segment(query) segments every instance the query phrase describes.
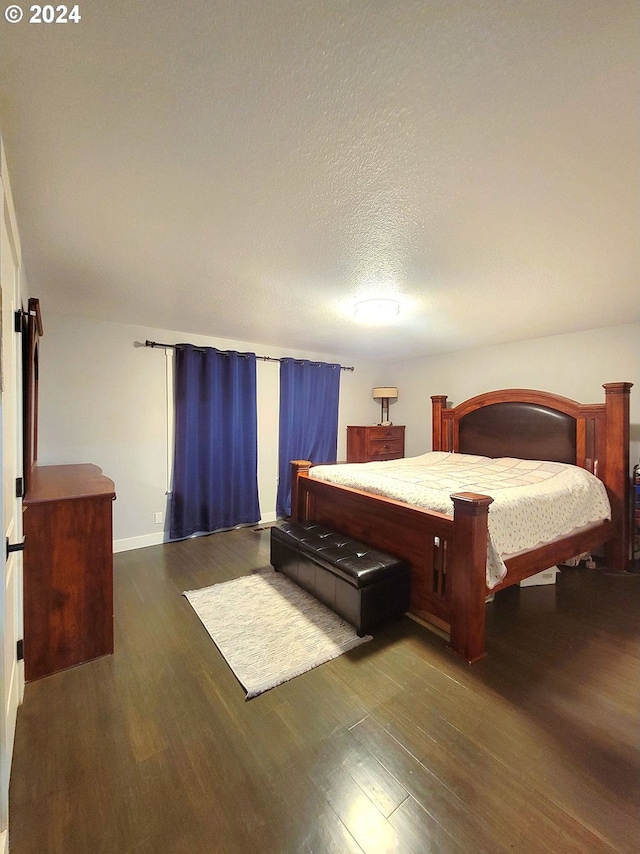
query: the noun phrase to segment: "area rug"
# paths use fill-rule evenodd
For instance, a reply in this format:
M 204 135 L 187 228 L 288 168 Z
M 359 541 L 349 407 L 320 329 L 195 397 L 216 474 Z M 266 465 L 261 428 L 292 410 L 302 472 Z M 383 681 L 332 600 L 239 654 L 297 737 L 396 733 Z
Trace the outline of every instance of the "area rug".
M 216 645 L 250 699 L 320 665 L 370 640 L 372 636 L 358 637 L 354 628 L 285 576 L 269 568 L 231 581 L 219 583 L 209 587 L 184 593 Z

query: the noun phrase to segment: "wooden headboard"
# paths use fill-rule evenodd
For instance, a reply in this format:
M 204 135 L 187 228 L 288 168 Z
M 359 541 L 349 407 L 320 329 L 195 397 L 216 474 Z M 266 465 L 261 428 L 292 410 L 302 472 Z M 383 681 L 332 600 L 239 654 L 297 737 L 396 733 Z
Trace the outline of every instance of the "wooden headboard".
M 504 456 L 571 463 L 591 471 L 606 484 L 612 508 L 612 519 L 618 530 L 621 549 L 629 550 L 631 539 L 629 449 L 629 400 L 632 383 L 605 383 L 605 402 L 597 404 L 585 404 L 548 392 L 526 389 L 504 389 L 481 394 L 453 407 L 447 407 L 447 396 L 439 395 L 432 396 L 432 449 L 496 457 Z
M 505 401 L 474 409 L 458 421 L 458 441 L 460 452 L 494 457 L 505 456 L 523 459 L 541 459 L 574 464 L 577 458 L 576 439 L 576 420 L 570 414 L 531 403 Z

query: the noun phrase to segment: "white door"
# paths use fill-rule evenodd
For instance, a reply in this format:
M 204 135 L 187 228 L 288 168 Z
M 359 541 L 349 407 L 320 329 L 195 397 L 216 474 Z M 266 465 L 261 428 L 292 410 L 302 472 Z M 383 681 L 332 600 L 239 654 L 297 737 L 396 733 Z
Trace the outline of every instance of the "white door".
M 14 331 L 14 312 L 20 309 L 20 255 L 19 242 L 6 170 L 6 163 L 2 155 L 0 194 L 1 214 L 0 257 L 1 340 L 0 355 L 0 431 L 2 436 L 0 466 L 3 487 L 1 496 L 4 539 L 0 546 L 2 553 L 0 564 L 4 566 L 0 588 L 0 636 L 2 650 L 0 656 L 0 698 L 2 705 L 0 716 L 0 852 L 5 851 L 7 844 L 9 779 L 18 704 L 22 701 L 24 687 L 24 670 L 17 660 L 17 642 L 22 636 L 22 556 L 20 552 L 11 553 L 5 562 L 5 541 L 13 544 L 22 542 L 21 500 L 16 497 L 16 478 L 22 476 L 21 407 L 18 403 L 20 393 L 18 371 L 21 364 L 21 336 Z

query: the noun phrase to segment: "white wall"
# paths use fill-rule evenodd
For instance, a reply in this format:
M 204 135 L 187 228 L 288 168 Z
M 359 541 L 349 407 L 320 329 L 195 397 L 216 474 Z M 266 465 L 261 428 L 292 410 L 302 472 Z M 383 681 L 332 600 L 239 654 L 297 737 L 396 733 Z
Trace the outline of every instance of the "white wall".
M 431 449 L 431 394 L 446 394 L 451 404 L 455 405 L 477 394 L 500 388 L 533 388 L 552 392 L 586 403 L 604 403 L 603 383 L 629 381 L 635 384 L 631 392 L 631 464 L 637 463 L 640 452 L 640 323 L 623 325 L 451 353 L 389 366 L 394 385 L 399 385 L 399 398 L 392 408 L 393 422 L 406 424 L 407 455 L 414 455 Z
M 143 327 L 60 316 L 48 311 L 42 304 L 44 334 L 40 346 L 40 405 L 38 462 L 42 465 L 88 462 L 96 463 L 116 483 L 117 499 L 114 506 L 114 540 L 116 551 L 162 542 L 167 523 L 167 435 L 166 350 L 139 347 L 146 339 L 172 344 L 182 341 L 226 349 L 255 352 L 260 355 L 318 359 L 356 366 L 355 372 L 343 371 L 341 377 L 338 459 L 345 459 L 346 424 L 374 423 L 380 410 L 371 397 L 371 388 L 381 381 L 373 365 L 339 358 L 330 354 L 307 353 L 230 340 L 191 335 Z M 257 362 L 258 411 L 259 495 L 263 521 L 274 520 L 277 482 L 278 388 L 278 363 Z M 154 513 L 163 512 L 164 525 L 155 525 Z
M 447 354 L 413 361 L 386 364 L 360 363 L 327 354 L 306 353 L 229 340 L 190 335 L 143 327 L 65 317 L 51 313 L 42 305 L 45 335 L 41 341 L 39 462 L 44 465 L 93 461 L 115 482 L 118 496 L 114 508 L 114 537 L 116 550 L 162 542 L 166 525 L 167 507 L 168 447 L 165 351 L 135 345 L 148 339 L 169 343 L 184 341 L 226 349 L 251 350 L 263 355 L 318 359 L 356 365 L 355 372 L 342 371 L 339 419 L 338 459 L 345 459 L 346 425 L 376 423 L 381 408 L 370 396 L 374 385 L 398 385 L 400 398 L 389 407 L 392 422 L 406 425 L 407 456 L 431 449 L 431 394 L 447 394 L 453 405 L 487 390 L 512 387 L 542 388 L 583 402 L 602 402 L 604 382 L 625 381 L 636 383 L 631 395 L 632 465 L 640 455 L 640 327 L 638 323 Z M 274 520 L 277 477 L 278 389 L 278 364 L 258 362 L 259 497 L 264 522 Z M 166 523 L 156 526 L 153 514 L 162 512 Z

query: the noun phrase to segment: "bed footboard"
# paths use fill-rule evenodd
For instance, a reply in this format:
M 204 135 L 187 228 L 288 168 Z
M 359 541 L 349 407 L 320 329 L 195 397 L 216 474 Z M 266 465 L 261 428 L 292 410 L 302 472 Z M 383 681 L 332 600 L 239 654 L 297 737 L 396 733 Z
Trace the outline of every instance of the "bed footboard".
M 309 461 L 293 461 L 292 466 L 292 521 L 310 521 L 332 528 L 406 560 L 411 570 L 411 613 L 449 633 L 451 650 L 469 662 L 482 658 L 485 653 L 486 562 L 488 531 L 488 509 L 493 499 L 471 493 L 452 494 L 454 517 L 410 506 L 401 502 L 309 478 Z

